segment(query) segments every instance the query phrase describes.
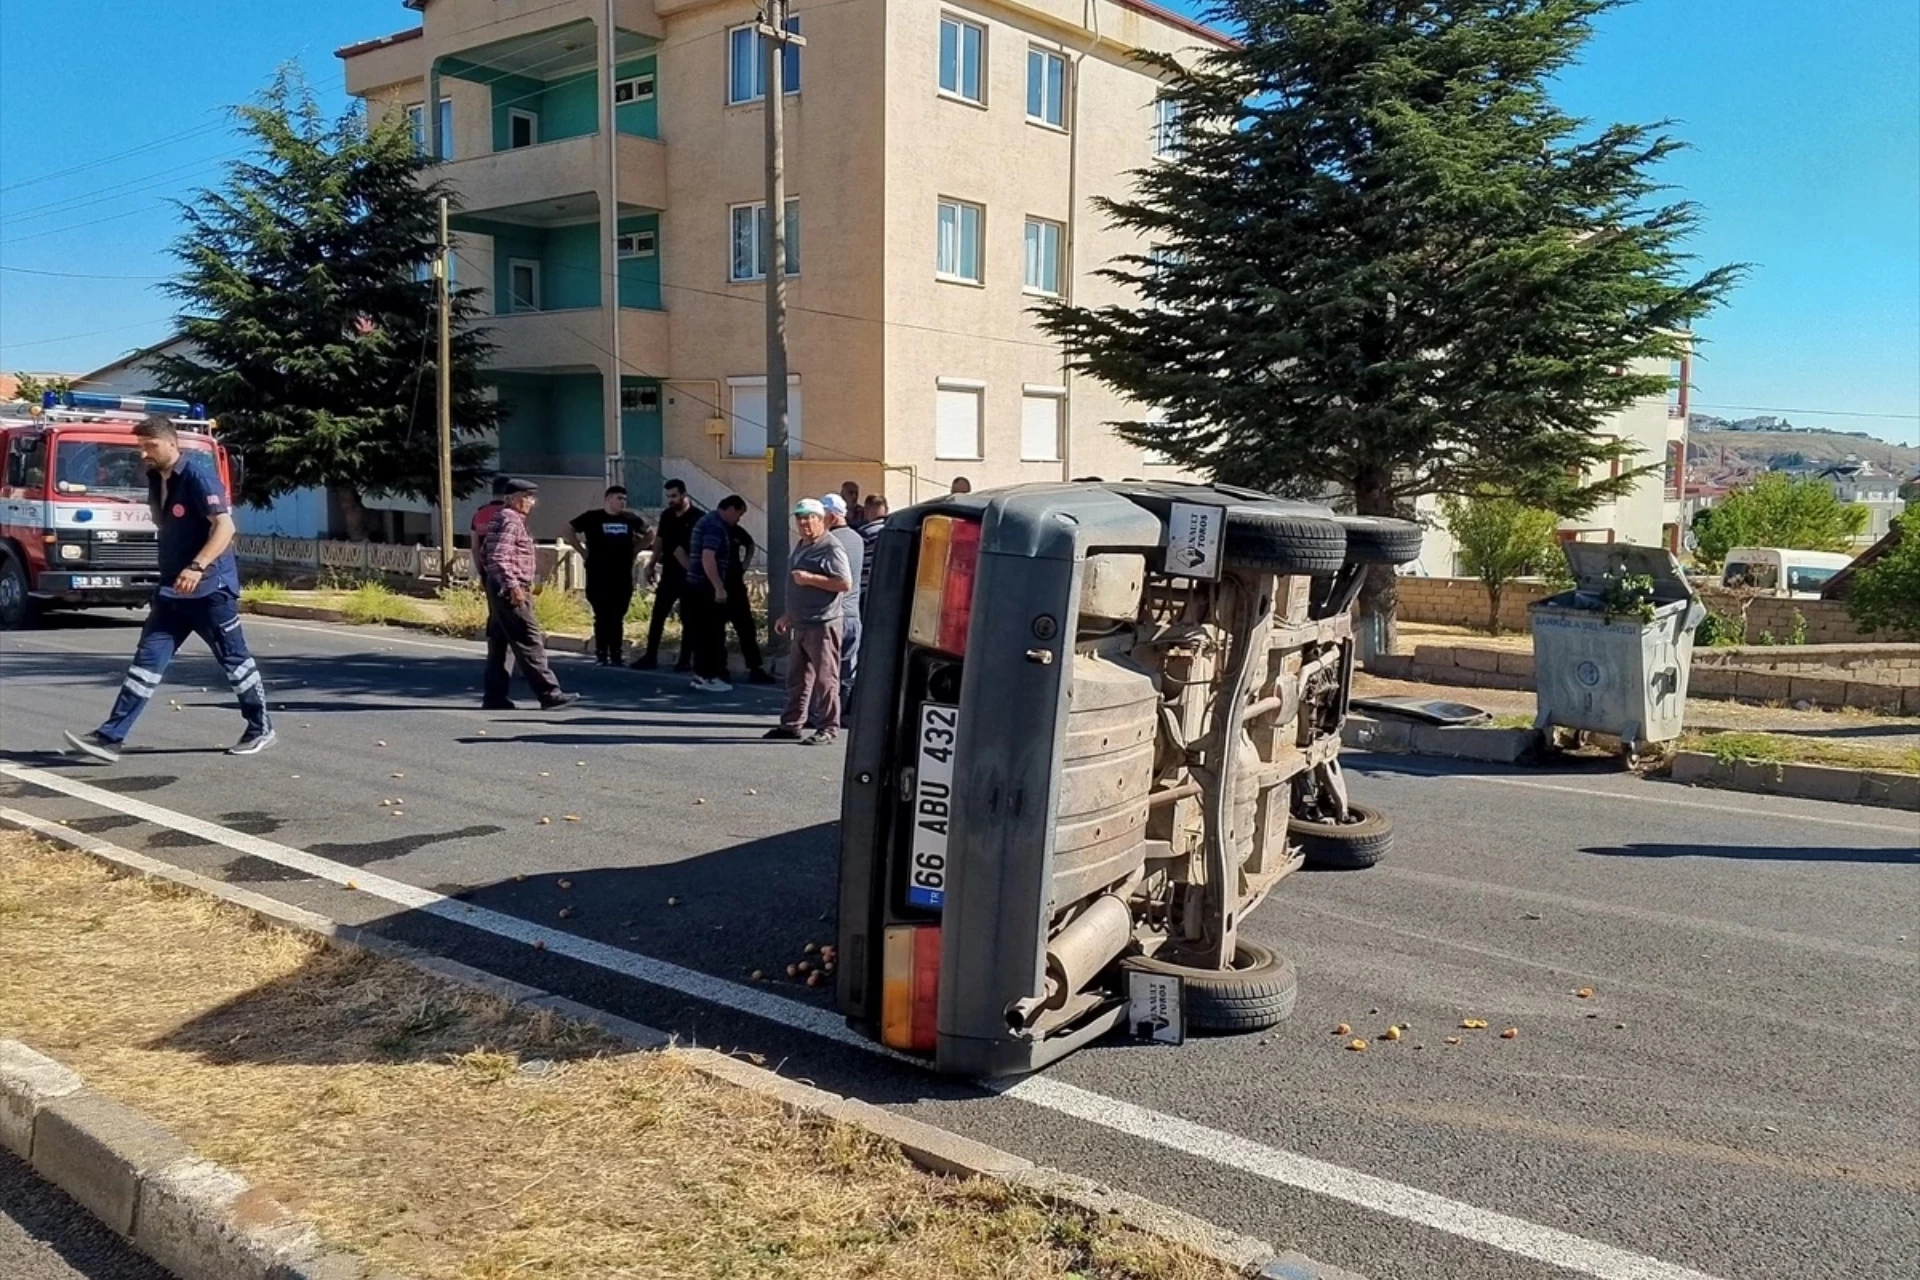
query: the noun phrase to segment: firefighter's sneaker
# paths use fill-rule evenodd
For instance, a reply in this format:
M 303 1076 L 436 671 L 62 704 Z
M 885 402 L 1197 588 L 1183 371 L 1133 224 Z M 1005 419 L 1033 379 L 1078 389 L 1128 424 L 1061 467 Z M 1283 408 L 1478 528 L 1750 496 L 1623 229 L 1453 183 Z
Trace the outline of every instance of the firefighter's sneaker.
M 117 763 L 121 754 L 121 742 L 103 737 L 97 730 L 79 736 L 70 731 L 65 731 L 64 736 L 73 752 L 106 764 Z
M 235 745 L 227 750 L 227 754 L 235 756 L 245 756 L 259 753 L 274 745 L 277 741 L 277 733 L 269 726 L 259 730 L 249 729 Z

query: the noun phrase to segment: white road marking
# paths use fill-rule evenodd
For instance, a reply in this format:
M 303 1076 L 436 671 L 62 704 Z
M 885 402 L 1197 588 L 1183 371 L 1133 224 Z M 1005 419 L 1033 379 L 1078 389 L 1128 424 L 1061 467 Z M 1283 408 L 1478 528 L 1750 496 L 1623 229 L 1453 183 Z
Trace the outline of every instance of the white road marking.
M 1707 1274 L 1503 1214 L 1482 1209 L 1392 1181 L 1272 1147 L 1042 1076 L 1031 1076 L 998 1091 L 1002 1094 L 1182 1153 L 1541 1262 L 1604 1280 L 1715 1280 Z
M 1034 1076 L 1009 1084 L 988 1084 L 989 1091 L 1194 1157 L 1601 1280 L 1717 1280 L 1714 1276 L 1288 1151 L 1044 1077 Z M 110 810 L 185 833 L 402 906 L 528 945 L 539 941 L 546 951 L 866 1052 L 911 1062 L 849 1029 L 840 1017 L 824 1009 L 480 907 L 473 907 L 433 892 L 37 768 L 0 763 L 0 773 Z
M 1393 771 L 1408 775 L 1566 793 L 1590 799 L 1609 799 L 1639 805 L 1659 805 L 1715 812 L 1751 819 L 1780 819 L 1913 836 L 1914 828 L 1805 814 L 1785 810 L 1759 809 L 1676 798 L 1532 781 L 1500 775 L 1453 773 L 1436 769 L 1431 771 L 1397 765 Z M 1365 761 L 1349 761 L 1349 768 L 1365 768 Z M 1775 796 L 1766 799 L 1795 799 Z

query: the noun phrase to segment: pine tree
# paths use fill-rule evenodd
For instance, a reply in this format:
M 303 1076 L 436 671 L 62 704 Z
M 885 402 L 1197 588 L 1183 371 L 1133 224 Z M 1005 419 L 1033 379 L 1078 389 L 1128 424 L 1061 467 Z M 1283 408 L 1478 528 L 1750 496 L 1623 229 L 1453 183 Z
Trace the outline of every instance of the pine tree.
M 424 160 L 402 122 L 369 125 L 359 109 L 328 122 L 296 72 L 283 70 L 257 101 L 237 110 L 243 131 L 257 146 L 257 154 L 233 164 L 223 190 L 203 192 L 182 210 L 188 227 L 175 250 L 185 269 L 165 287 L 183 304 L 180 328 L 192 352 L 155 361 L 162 391 L 204 404 L 219 418 L 222 439 L 246 459 L 243 497 L 256 502 L 312 485 L 331 488 L 340 499 L 350 538 L 366 537 L 365 494 L 390 493 L 430 501 L 437 499 L 436 332 L 433 279 L 439 185 L 422 183 Z M 492 453 L 482 434 L 497 424 L 502 407 L 485 396 L 477 373 L 492 347 L 472 326 L 475 290 L 459 289 L 453 303 L 454 482 L 459 495 L 477 488 Z
M 1218 0 L 1207 16 L 1240 42 L 1186 61 L 1143 52 L 1181 121 L 1168 158 L 1139 173 L 1131 198 L 1100 202 L 1111 221 L 1152 246 L 1103 269 L 1140 298 L 1130 305 L 1044 307 L 1040 323 L 1064 343 L 1075 366 L 1165 417 L 1116 425 L 1123 437 L 1207 475 L 1279 492 L 1339 495 L 1362 514 L 1406 516 L 1420 496 L 1493 492 L 1572 516 L 1620 492 L 1659 459 L 1625 459 L 1625 446 L 1594 434 L 1607 415 L 1667 387 L 1665 375 L 1633 372 L 1635 362 L 1679 356 L 1687 328 L 1730 290 L 1741 268 L 1724 266 L 1693 277 L 1683 243 L 1698 221 L 1693 206 L 1664 199 L 1651 170 L 1681 145 L 1656 126 L 1587 127 L 1553 105 L 1549 79 L 1572 61 L 1608 0 Z M 1392 618 L 1392 574 L 1375 573 L 1367 608 Z M 1632 464 L 1593 485 L 1568 480 L 1624 459 Z

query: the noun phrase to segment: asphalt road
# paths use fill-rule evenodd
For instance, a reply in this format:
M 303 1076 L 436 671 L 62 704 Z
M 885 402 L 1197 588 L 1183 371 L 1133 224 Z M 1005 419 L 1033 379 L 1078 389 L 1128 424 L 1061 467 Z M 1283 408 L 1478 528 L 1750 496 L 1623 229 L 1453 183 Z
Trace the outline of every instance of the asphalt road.
M 26 1166 L 7 1153 L 0 1153 L 0 1276 L 8 1280 L 172 1280 L 169 1273 L 138 1254 L 66 1196 L 37 1179 Z
M 0 637 L 0 755 L 102 789 L 85 798 L 0 776 L 0 800 L 172 862 L 711 1043 L 759 1053 L 786 1072 L 1134 1191 L 1370 1277 L 1532 1280 L 1580 1274 L 1612 1280 L 1876 1280 L 1908 1275 L 1920 1248 L 1920 1111 L 1912 992 L 1920 969 L 1920 820 L 1890 811 L 1684 789 L 1603 771 L 1531 771 L 1352 756 L 1355 792 L 1395 816 L 1400 843 L 1375 871 L 1296 875 L 1242 927 L 1298 959 L 1302 990 L 1298 1016 L 1268 1036 L 1194 1040 L 1177 1050 L 1101 1044 L 1004 1093 L 941 1080 L 850 1044 L 818 991 L 748 982 L 832 935 L 839 750 L 759 742 L 774 704 L 761 690 L 701 698 L 676 680 L 559 661 L 562 679 L 588 696 L 568 713 L 480 713 L 474 646 L 422 636 L 248 620 L 284 741 L 267 755 L 239 761 L 217 753 L 241 728 L 216 670 L 197 647 L 180 661 L 119 766 L 94 768 L 47 756 L 63 727 L 91 728 L 110 701 L 135 637 L 129 618 L 115 615 Z M 499 936 L 538 926 L 604 946 L 572 957 Z M 1353 1054 L 1330 1032 L 1341 1021 L 1364 1033 L 1410 1022 L 1407 1038 Z M 305 852 L 360 871 L 358 892 L 286 864 Z M 420 889 L 456 899 L 442 911 Z

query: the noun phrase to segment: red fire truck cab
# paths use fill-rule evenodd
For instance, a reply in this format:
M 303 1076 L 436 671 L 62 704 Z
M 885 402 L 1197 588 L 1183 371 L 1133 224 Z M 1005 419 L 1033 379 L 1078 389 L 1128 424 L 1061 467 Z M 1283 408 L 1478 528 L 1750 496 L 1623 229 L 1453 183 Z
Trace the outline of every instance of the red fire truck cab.
M 167 414 L 178 428 L 182 448 L 207 453 L 231 494 L 233 477 L 227 452 L 214 440 L 214 422 L 184 401 L 74 393 L 48 394 L 40 406 L 0 408 L 0 630 L 25 626 L 42 607 L 132 607 L 148 602 L 159 582 L 155 521 L 148 504 L 148 472 L 133 430 L 146 415 Z

